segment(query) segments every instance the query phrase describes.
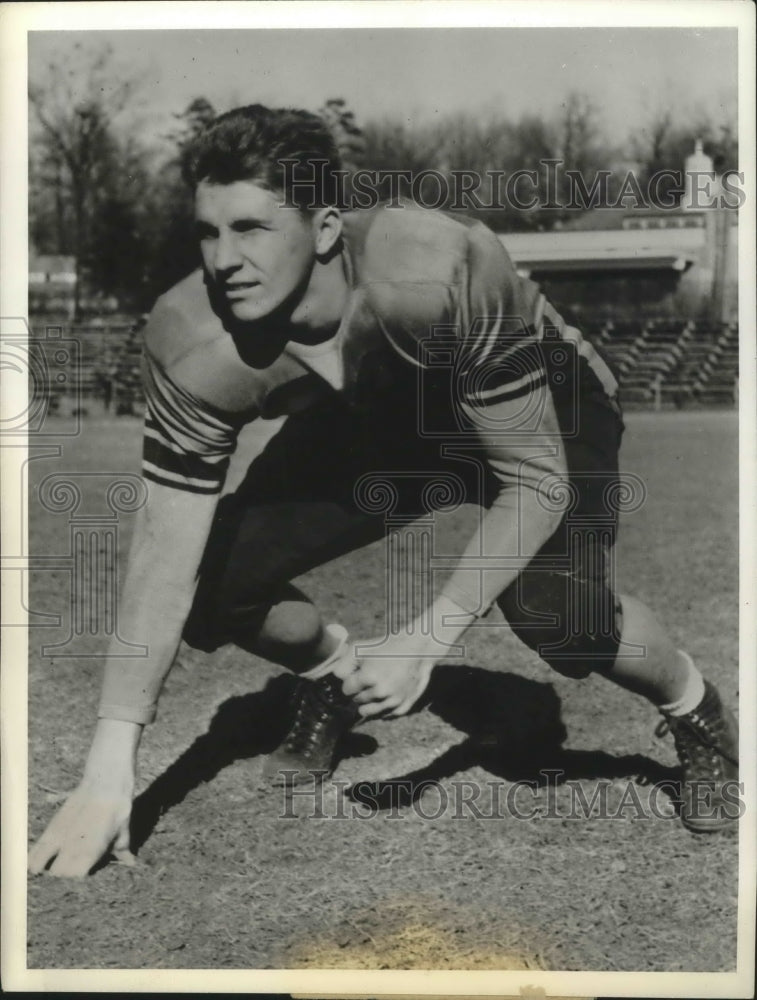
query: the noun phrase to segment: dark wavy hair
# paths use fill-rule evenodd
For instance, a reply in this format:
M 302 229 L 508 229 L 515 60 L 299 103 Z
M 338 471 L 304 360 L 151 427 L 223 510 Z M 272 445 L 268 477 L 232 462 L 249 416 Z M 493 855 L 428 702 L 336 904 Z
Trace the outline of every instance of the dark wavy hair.
M 242 180 L 252 180 L 268 189 L 283 193 L 287 204 L 293 204 L 304 211 L 338 203 L 338 177 L 336 173 L 341 167 L 340 155 L 330 131 L 319 117 L 306 111 L 291 109 L 270 109 L 261 105 L 251 105 L 232 110 L 216 118 L 189 146 L 183 161 L 183 175 L 193 191 L 202 180 L 217 184 L 228 184 Z

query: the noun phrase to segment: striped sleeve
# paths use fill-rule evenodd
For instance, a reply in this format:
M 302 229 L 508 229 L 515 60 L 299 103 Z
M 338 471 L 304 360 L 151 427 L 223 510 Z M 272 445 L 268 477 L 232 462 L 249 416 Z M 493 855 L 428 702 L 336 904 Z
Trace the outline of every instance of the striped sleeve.
M 460 313 L 461 343 L 459 388 L 461 403 L 482 410 L 538 392 L 542 395 L 554 389 L 564 396 L 569 387 L 576 393 L 585 389 L 602 392 L 611 399 L 617 395 L 617 381 L 601 355 L 578 329 L 566 323 L 534 283 L 519 276 L 500 241 L 484 227 L 472 227 L 465 278 L 461 290 Z
M 491 353 L 488 360 L 475 360 L 466 368 L 459 381 L 461 403 L 470 407 L 486 409 L 530 395 L 538 390 L 544 390 L 547 384 L 547 372 L 541 344 L 535 341 L 528 341 L 512 347 L 498 345 Z
M 523 283 L 497 237 L 484 227 L 471 227 L 465 279 L 461 291 L 460 314 L 461 345 L 458 383 L 459 401 L 466 406 L 485 410 L 498 404 L 525 397 L 547 386 L 547 369 L 539 334 L 542 322 L 542 298 L 531 283 Z
M 550 476 L 561 476 L 565 469 L 561 433 L 554 403 L 549 353 L 545 348 L 546 301 L 536 285 L 520 278 L 498 238 L 484 227 L 472 227 L 459 309 L 461 341 L 456 382 L 457 404 L 468 425 L 482 442 L 487 463 L 504 490 L 524 487 L 539 493 Z
M 186 492 L 202 494 L 218 494 L 223 487 L 230 458 L 234 451 L 241 424 L 231 422 L 227 415 L 221 415 L 172 381 L 157 362 L 146 351 L 143 357 L 143 377 L 146 401 L 143 446 L 142 474 L 148 480 Z

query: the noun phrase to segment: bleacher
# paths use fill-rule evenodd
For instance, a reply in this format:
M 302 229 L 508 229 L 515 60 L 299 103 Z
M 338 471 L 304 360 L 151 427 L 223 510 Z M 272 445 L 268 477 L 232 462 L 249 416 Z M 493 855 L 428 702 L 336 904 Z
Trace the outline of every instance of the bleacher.
M 643 321 L 606 320 L 582 323 L 582 329 L 612 365 L 619 379 L 623 404 L 635 406 L 654 406 L 659 398 L 661 405 L 673 407 L 724 405 L 734 405 L 738 369 L 738 326 L 734 324 L 663 318 Z M 91 412 L 108 412 L 118 415 L 140 413 L 142 398 L 140 364 L 142 319 L 114 318 L 102 323 L 93 322 L 61 326 L 61 336 L 77 341 L 79 361 L 67 371 L 65 380 L 50 379 L 50 402 L 53 409 L 62 409 L 63 400 Z M 36 335 L 44 340 L 44 327 L 32 321 Z M 49 351 L 54 354 L 55 341 L 50 341 Z
M 659 392 L 660 404 L 680 407 L 691 405 L 733 405 L 738 374 L 738 324 L 717 323 L 676 319 L 655 319 L 637 323 L 607 321 L 593 338 L 603 353 L 614 366 L 619 379 L 623 402 L 634 405 L 654 405 Z
M 31 323 L 36 341 L 44 354 L 49 375 L 47 384 L 50 409 L 63 413 L 77 407 L 86 412 L 111 412 L 117 416 L 137 414 L 141 411 L 142 394 L 141 363 L 143 320 L 130 317 L 115 317 L 104 322 L 53 323 L 47 318 L 38 322 L 32 317 Z M 74 341 L 74 350 L 60 352 L 60 347 L 67 348 L 66 341 Z M 68 358 L 63 365 L 58 359 Z

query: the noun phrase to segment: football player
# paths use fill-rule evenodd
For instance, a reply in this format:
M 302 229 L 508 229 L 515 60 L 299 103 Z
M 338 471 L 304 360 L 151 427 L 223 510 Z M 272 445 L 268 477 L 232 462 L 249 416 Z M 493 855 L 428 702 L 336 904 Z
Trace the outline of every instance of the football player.
M 723 791 L 738 774 L 735 720 L 686 653 L 677 649 L 645 605 L 613 590 L 609 566 L 617 520 L 618 453 L 623 427 L 616 379 L 582 332 L 567 324 L 531 281 L 519 277 L 498 238 L 480 223 L 406 205 L 344 212 L 338 206 L 338 153 L 324 124 L 306 112 L 250 106 L 221 115 L 199 138 L 188 161 L 203 266 L 158 300 L 145 331 L 144 378 L 146 401 L 143 473 L 150 491 L 134 535 L 120 609 L 121 633 L 149 647 L 145 659 L 107 658 L 97 726 L 82 780 L 30 852 L 30 870 L 83 876 L 108 852 L 129 861 L 129 820 L 141 730 L 154 719 L 158 696 L 182 638 L 204 651 L 231 642 L 301 674 L 293 726 L 268 766 L 273 780 L 279 768 L 329 771 L 339 736 L 362 718 L 405 714 L 423 693 L 434 665 L 495 602 L 518 637 L 560 673 L 581 679 L 592 670 L 652 703 L 671 728 L 683 769 L 681 818 L 692 830 L 714 830 L 730 822 Z M 480 508 L 482 516 L 457 565 L 420 618 L 356 659 L 343 628 L 325 625 L 313 604 L 290 582 L 302 572 L 384 536 L 387 518 L 362 487 L 379 481 L 408 518 L 434 507 L 432 480 Z M 284 426 L 252 462 L 238 490 L 218 501 L 238 433 L 248 421 L 286 415 Z

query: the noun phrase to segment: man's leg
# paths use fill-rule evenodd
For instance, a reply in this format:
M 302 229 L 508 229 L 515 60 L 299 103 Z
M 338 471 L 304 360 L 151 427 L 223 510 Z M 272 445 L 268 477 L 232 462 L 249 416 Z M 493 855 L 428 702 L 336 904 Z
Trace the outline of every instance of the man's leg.
M 497 602 L 515 633 L 559 673 L 581 679 L 593 671 L 620 686 L 649 700 L 663 715 L 666 728 L 671 729 L 682 768 L 681 819 L 693 831 L 716 830 L 729 825 L 737 815 L 734 784 L 738 778 L 738 733 L 732 714 L 724 707 L 714 686 L 704 679 L 687 654 L 677 649 L 650 610 L 638 600 L 626 595 L 616 598 L 608 586 L 603 572 L 590 577 L 584 572 L 586 564 L 598 565 L 594 556 L 573 574 L 528 568 Z M 592 629 L 575 628 L 577 622 L 593 621 Z
M 608 583 L 619 511 L 610 498 L 618 496 L 618 454 L 624 426 L 618 409 L 600 401 L 581 400 L 581 435 L 565 440 L 569 471 L 578 494 L 578 505 L 541 552 L 546 561 L 537 569 L 538 558 L 502 596 L 498 602 L 516 634 L 558 671 L 573 677 L 585 677 L 593 670 L 627 690 L 645 697 L 660 711 L 673 734 L 682 769 L 682 821 L 694 830 L 716 829 L 729 823 L 722 796 L 727 782 L 737 779 L 738 740 L 735 719 L 722 703 L 714 686 L 704 679 L 687 654 L 677 649 L 654 615 L 644 604 L 629 595 L 616 596 Z M 705 815 L 696 800 L 697 791 L 706 783 L 714 786 L 712 815 Z
M 622 687 L 646 698 L 659 708 L 687 699 L 687 709 L 693 709 L 704 695 L 704 681 L 688 655 L 677 649 L 650 609 L 634 597 L 620 594 L 619 600 L 622 611 L 622 627 L 620 650 L 612 665 L 603 673 L 607 678 Z
M 732 713 L 723 705 L 718 692 L 712 683 L 704 679 L 688 654 L 676 649 L 650 610 L 635 598 L 623 594 L 621 601 L 623 612 L 622 642 L 643 647 L 644 656 L 627 656 L 622 645 L 614 664 L 604 673 L 608 679 L 631 691 L 643 695 L 654 704 L 664 717 L 660 732 L 671 731 L 683 772 L 681 808 L 681 818 L 685 825 L 696 832 L 706 832 L 729 826 L 738 815 L 738 728 Z
M 295 691 L 292 728 L 268 770 L 296 766 L 298 759 L 304 768 L 330 769 L 338 736 L 358 719 L 355 706 L 341 694 L 341 684 L 332 675 L 308 679 L 306 675 L 324 673 L 330 660 L 345 649 L 347 632 L 339 626 L 325 626 L 318 611 L 303 593 L 288 581 L 304 572 L 384 536 L 383 519 L 358 509 L 353 500 L 353 485 L 361 471 L 354 458 L 363 454 L 357 439 L 361 429 L 355 419 L 347 420 L 339 405 L 315 408 L 290 420 L 253 463 L 237 493 L 221 499 L 200 569 L 199 584 L 183 637 L 191 645 L 209 652 L 229 642 L 304 676 Z
M 295 673 L 305 673 L 330 658 L 339 646 L 339 639 L 326 626 L 320 612 L 303 592 L 290 583 L 285 585 L 273 599 L 270 605 L 250 614 L 246 621 L 238 623 L 229 636 L 233 643 L 246 651 L 280 665 Z

